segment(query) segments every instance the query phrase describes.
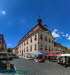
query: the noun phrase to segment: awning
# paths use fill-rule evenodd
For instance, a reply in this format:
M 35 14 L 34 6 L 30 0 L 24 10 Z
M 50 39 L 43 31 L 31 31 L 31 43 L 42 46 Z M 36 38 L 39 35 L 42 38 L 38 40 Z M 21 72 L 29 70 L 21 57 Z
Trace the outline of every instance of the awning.
M 54 54 L 48 54 L 45 56 L 54 56 Z
M 30 54 L 33 55 L 38 55 L 43 54 L 41 52 L 37 51 Z
M 58 56 L 62 54 L 63 53 L 58 53 L 60 54 L 54 54 L 54 56 Z
M 70 57 L 70 54 L 61 54 L 59 55 L 57 56 L 65 56 Z

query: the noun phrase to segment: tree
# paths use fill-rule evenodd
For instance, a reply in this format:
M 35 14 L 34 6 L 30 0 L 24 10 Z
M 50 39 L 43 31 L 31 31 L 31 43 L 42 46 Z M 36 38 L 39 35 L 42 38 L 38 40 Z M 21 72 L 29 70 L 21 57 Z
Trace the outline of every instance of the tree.
M 9 48 L 8 47 L 7 52 L 11 52 L 12 54 L 12 48 Z
M 2 47 L 0 47 L 0 51 L 3 51 L 5 49 Z
M 70 53 L 70 49 L 68 49 L 67 53 Z

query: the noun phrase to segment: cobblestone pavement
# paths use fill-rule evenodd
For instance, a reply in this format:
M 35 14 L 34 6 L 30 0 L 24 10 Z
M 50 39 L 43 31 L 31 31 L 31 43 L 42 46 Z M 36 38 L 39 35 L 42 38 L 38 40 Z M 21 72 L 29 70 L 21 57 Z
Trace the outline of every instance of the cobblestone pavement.
M 57 62 L 48 62 L 40 63 L 36 63 L 33 61 L 27 59 L 21 58 L 17 59 L 16 59 L 11 62 L 15 65 L 13 66 L 15 66 L 16 70 L 27 71 L 28 71 L 28 74 L 17 74 L 20 75 L 69 75 L 70 73 L 70 67 L 65 68 L 64 66 L 57 64 Z

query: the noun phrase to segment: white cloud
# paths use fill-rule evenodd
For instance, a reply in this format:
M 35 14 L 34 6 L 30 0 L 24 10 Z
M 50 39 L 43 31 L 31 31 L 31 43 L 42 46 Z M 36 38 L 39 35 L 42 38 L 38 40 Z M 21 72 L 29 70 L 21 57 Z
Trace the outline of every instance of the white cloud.
M 70 40 L 70 35 L 68 34 L 64 34 L 64 32 L 60 32 L 56 29 L 54 29 L 53 33 L 52 31 L 52 35 L 55 39 L 56 38 L 60 37 L 60 35 L 64 37 L 66 37 L 67 40 Z
M 68 40 L 70 40 L 70 34 L 68 37 Z
M 61 34 L 64 34 L 62 31 Z
M 66 34 L 66 38 L 67 37 L 70 35 Z
M 8 47 L 12 47 L 12 44 L 7 44 Z
M 52 33 L 52 36 L 55 38 L 57 38 L 61 36 L 56 32 L 59 30 L 55 29 L 54 30 Z
M 0 13 L 0 15 L 6 15 L 6 11 L 5 10 L 1 10 Z
M 65 37 L 69 40 L 70 40 L 70 35 L 68 34 L 63 35 L 65 34 L 61 35 Z
M 64 36 L 66 35 L 61 35 Z

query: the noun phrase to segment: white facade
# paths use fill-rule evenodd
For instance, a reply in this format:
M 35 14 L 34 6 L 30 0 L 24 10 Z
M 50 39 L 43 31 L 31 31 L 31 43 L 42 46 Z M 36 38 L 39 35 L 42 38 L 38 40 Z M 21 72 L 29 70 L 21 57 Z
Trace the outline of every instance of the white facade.
M 19 56 L 23 56 L 24 57 L 26 54 L 25 53 L 31 53 L 37 51 L 37 50 L 43 53 L 52 53 L 54 51 L 54 39 L 53 37 L 49 31 L 37 30 L 36 32 L 33 33 L 34 33 L 28 36 L 20 45 L 18 45 L 18 52 L 20 53 L 18 54 Z M 41 37 L 43 37 L 41 38 Z M 44 38 L 42 39 L 42 38 Z
M 44 53 L 53 53 L 54 51 L 54 39 L 50 32 L 48 31 L 39 31 L 39 38 L 38 36 L 39 42 L 39 50 Z M 42 38 L 44 39 L 40 39 L 40 38 L 42 34 Z M 42 45 L 42 49 L 41 51 L 41 47 Z

